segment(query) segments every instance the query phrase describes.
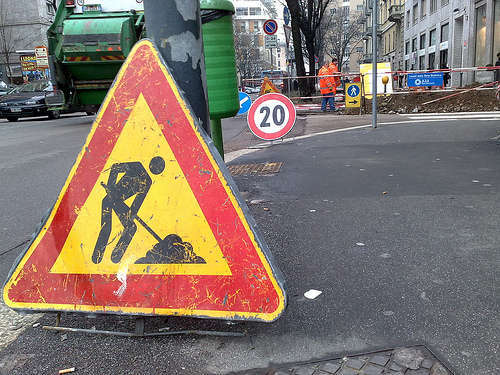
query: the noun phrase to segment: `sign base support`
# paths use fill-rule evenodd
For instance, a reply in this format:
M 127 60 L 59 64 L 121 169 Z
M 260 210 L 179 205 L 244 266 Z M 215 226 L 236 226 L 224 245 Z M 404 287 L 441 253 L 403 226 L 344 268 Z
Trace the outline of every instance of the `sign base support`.
M 161 336 L 184 335 L 216 336 L 225 337 L 244 337 L 246 333 L 236 332 L 210 331 L 198 330 L 161 331 L 157 332 L 145 332 L 145 317 L 137 317 L 135 321 L 135 328 L 134 332 L 110 331 L 104 330 L 64 327 L 60 326 L 61 313 L 58 311 L 56 318 L 56 326 L 43 326 L 42 328 L 49 331 L 64 332 L 78 333 L 97 334 L 110 336 L 133 337 L 146 337 Z

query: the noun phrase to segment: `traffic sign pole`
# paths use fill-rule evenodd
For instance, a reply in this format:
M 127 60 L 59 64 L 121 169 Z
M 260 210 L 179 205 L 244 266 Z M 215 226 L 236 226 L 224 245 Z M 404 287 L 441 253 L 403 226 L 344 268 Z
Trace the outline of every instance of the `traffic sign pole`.
M 200 120 L 205 131 L 210 135 L 210 128 L 207 99 L 205 69 L 201 29 L 200 5 L 198 0 L 185 0 L 181 2 L 172 0 L 149 0 L 144 2 L 146 25 L 149 37 L 153 39 L 164 59 L 170 68 L 175 78 L 188 100 L 196 115 Z M 189 35 L 194 39 L 188 43 L 180 36 Z M 177 52 L 181 45 L 183 52 Z M 185 60 L 185 56 L 191 56 Z

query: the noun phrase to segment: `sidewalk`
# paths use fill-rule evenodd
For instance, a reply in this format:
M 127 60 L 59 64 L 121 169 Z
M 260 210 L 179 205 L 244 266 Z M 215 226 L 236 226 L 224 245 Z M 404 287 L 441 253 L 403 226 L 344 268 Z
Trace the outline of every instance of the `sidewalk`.
M 293 129 L 285 137 L 285 139 L 303 135 L 311 134 L 329 130 L 333 130 L 371 124 L 371 115 L 340 115 L 336 113 L 305 115 L 299 113 Z M 255 146 L 264 142 L 252 134 L 248 128 L 246 115 L 222 120 L 222 126 L 224 134 L 224 144 L 226 153 Z M 378 115 L 378 120 L 383 123 L 386 122 L 392 122 L 403 121 L 408 118 L 395 114 Z

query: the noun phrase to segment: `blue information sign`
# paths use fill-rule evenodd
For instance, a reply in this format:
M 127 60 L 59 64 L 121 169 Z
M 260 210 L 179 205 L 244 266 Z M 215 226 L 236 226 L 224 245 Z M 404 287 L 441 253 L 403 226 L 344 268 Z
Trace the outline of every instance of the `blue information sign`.
M 411 87 L 437 86 L 443 86 L 443 72 L 437 72 L 433 73 L 408 73 L 408 86 Z
M 240 115 L 244 114 L 249 111 L 250 108 L 252 103 L 251 99 L 249 95 L 243 92 L 239 92 L 240 111 L 236 114 L 238 115 Z

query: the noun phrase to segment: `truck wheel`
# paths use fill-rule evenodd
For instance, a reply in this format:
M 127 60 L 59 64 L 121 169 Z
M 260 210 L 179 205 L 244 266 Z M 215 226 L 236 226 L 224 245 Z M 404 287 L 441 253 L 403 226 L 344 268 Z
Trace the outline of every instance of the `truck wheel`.
M 11 116 L 7 117 L 7 120 L 10 122 L 14 122 L 18 121 L 19 117 L 14 116 Z
M 86 115 L 91 116 L 96 114 L 96 113 L 91 111 L 87 111 L 86 114 Z
M 60 111 L 56 110 L 52 110 L 54 111 L 49 111 L 48 114 L 48 118 L 51 119 L 56 119 L 60 118 Z

